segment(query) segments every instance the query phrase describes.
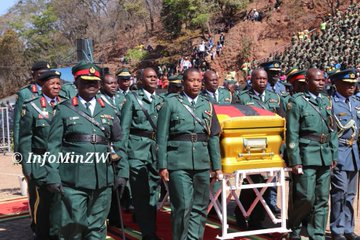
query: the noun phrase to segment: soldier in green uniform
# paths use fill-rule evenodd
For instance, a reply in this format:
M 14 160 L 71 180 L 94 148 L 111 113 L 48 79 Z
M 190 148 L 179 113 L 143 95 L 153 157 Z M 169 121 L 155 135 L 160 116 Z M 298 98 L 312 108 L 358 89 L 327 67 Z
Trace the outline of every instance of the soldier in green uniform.
M 18 91 L 17 96 L 17 100 L 15 105 L 14 114 L 13 134 L 14 148 L 14 152 L 19 152 L 19 144 L 20 126 L 21 114 L 23 105 L 25 100 L 34 99 L 41 95 L 41 88 L 42 82 L 38 78 L 40 74 L 50 69 L 50 65 L 44 61 L 39 61 L 34 63 L 31 69 L 32 72 L 33 82 L 25 87 Z M 35 186 L 34 182 L 28 182 L 28 189 L 29 195 L 35 196 L 36 192 Z M 35 198 L 30 198 L 29 200 L 30 210 L 32 215 L 34 207 L 35 201 L 34 203 Z M 35 226 L 34 219 L 32 219 L 31 227 L 34 233 L 35 231 Z
M 121 97 L 121 101 L 125 100 L 126 95 L 130 92 L 131 78 L 131 74 L 129 70 L 126 68 L 122 68 L 124 69 L 119 69 L 117 73 L 116 73 L 118 85 L 119 85 L 118 92 L 119 93 Z
M 232 96 L 231 92 L 226 89 L 222 88 L 219 88 L 218 76 L 217 75 L 214 71 L 209 70 L 204 73 L 203 79 L 204 81 L 204 90 L 200 94 L 208 98 L 212 103 L 223 104 L 231 104 L 232 102 Z
M 107 74 L 104 74 L 101 81 L 100 96 L 104 102 L 105 102 L 114 109 L 120 120 L 120 118 L 122 105 L 123 100 L 122 99 L 121 93 L 118 93 L 118 83 L 114 76 L 109 73 L 105 73 Z
M 30 99 L 35 98 L 41 95 L 41 90 L 42 82 L 38 78 L 40 74 L 50 69 L 50 65 L 47 62 L 43 61 L 39 61 L 35 63 L 34 63 L 31 69 L 32 72 L 33 82 L 30 84 L 21 89 L 17 94 L 17 100 L 15 105 L 14 116 L 13 136 L 14 144 L 14 152 L 18 152 L 19 134 L 19 127 L 21 115 L 21 111 L 24 101 Z
M 158 116 L 158 112 L 163 102 L 162 98 L 154 93 L 157 86 L 157 76 L 155 71 L 151 68 L 145 68 L 141 74 L 141 88 L 126 95 L 126 101 L 122 109 L 121 118 L 121 126 L 123 131 L 122 144 L 122 158 L 127 160 L 130 170 L 130 183 L 134 207 L 134 212 L 136 220 L 140 228 L 142 235 L 142 239 L 147 240 L 154 240 L 159 238 L 156 235 L 156 219 L 157 189 L 160 179 L 158 172 L 156 156 L 156 127 Z M 122 176 L 127 179 L 129 174 L 124 172 Z
M 284 114 L 280 106 L 281 106 L 280 97 L 275 93 L 266 89 L 267 83 L 267 74 L 265 70 L 261 68 L 259 68 L 252 71 L 251 77 L 251 81 L 252 85 L 251 90 L 243 91 L 236 100 L 236 103 L 239 103 L 243 105 L 251 105 L 267 110 L 277 113 L 282 116 L 284 116 Z
M 245 105 L 251 105 L 267 110 L 271 111 L 278 114 L 283 117 L 286 115 L 282 107 L 279 95 L 274 92 L 267 89 L 268 84 L 268 80 L 267 73 L 263 68 L 259 68 L 252 71 L 251 76 L 251 80 L 252 86 L 250 90 L 242 92 L 236 101 L 238 103 Z M 277 206 L 277 196 L 276 187 L 269 188 L 269 193 L 265 199 L 273 213 L 277 216 L 280 216 L 281 210 Z
M 311 240 L 325 240 L 325 231 L 328 214 L 328 207 L 330 183 L 330 169 L 336 164 L 338 143 L 336 131 L 334 131 L 332 118 L 331 105 L 329 99 L 320 93 L 324 90 L 325 83 L 324 74 L 320 69 L 312 68 L 306 72 L 306 80 L 308 91 L 302 93 L 298 93 L 292 96 L 287 105 L 287 136 L 286 140 L 289 165 L 292 169 L 292 195 L 288 197 L 292 199 L 292 206 L 289 206 L 289 227 L 293 230 L 290 235 L 290 239 L 300 239 L 300 224 L 305 218 L 308 222 L 307 227 L 307 231 Z
M 158 129 L 157 133 L 158 155 L 160 175 L 163 180 L 169 182 L 169 190 L 172 213 L 172 232 L 174 240 L 183 239 L 202 239 L 205 225 L 207 208 L 209 201 L 210 169 L 215 172 L 215 177 L 219 180 L 222 176 L 220 159 L 219 136 L 221 130 L 215 113 L 212 104 L 206 97 L 199 95 L 201 88 L 201 81 L 200 72 L 194 68 L 190 68 L 184 72 L 184 91 L 179 94 L 174 94 L 165 99 L 165 102 L 159 113 Z
M 76 96 L 77 94 L 77 89 L 75 83 L 64 83 L 62 86 L 61 90 L 59 94 L 59 96 L 64 97 L 62 98 L 70 99 Z
M 163 96 L 166 97 L 174 93 L 178 93 L 182 91 L 183 90 L 183 86 L 182 82 L 183 80 L 183 76 L 181 75 L 173 75 L 168 78 L 168 86 L 167 93 Z
M 22 167 L 23 173 L 27 180 L 30 189 L 34 189 L 36 191 L 29 191 L 29 199 L 34 225 L 35 239 L 49 239 L 49 210 L 51 199 L 51 195 L 46 191 L 45 180 L 46 172 L 45 168 L 42 164 L 42 157 L 47 150 L 47 142 L 50 125 L 53 115 L 53 108 L 62 100 L 58 97 L 61 86 L 60 72 L 49 70 L 41 74 L 38 78 L 42 83 L 42 95 L 25 100 L 22 108 L 20 124 L 19 151 L 22 155 Z
M 112 74 L 108 72 L 103 73 L 101 83 L 100 96 L 103 101 L 113 108 L 115 112 L 120 120 L 122 105 L 124 101 L 124 98 L 121 93 L 118 92 L 118 83 L 116 79 Z M 120 219 L 116 193 L 117 189 L 116 189 L 112 193 L 111 205 L 110 210 L 108 216 L 110 226 L 121 227 L 121 219 Z M 127 206 L 122 205 L 122 207 L 129 208 L 128 204 L 129 204 L 128 194 L 124 197 L 128 199 L 123 199 L 121 195 L 124 191 L 124 189 L 119 189 L 121 200 L 121 202 L 126 202 Z M 126 186 L 126 192 L 128 192 L 128 188 Z
M 78 95 L 58 105 L 50 129 L 48 141 L 48 150 L 51 156 L 45 161 L 47 173 L 46 180 L 48 191 L 55 193 L 53 205 L 55 211 L 51 212 L 51 224 L 56 228 L 51 228 L 51 234 L 57 234 L 59 239 L 106 239 L 106 228 L 105 221 L 110 208 L 111 190 L 112 185 L 123 187 L 126 182 L 123 178 L 114 175 L 113 169 L 109 161 L 110 142 L 115 153 L 119 154 L 121 132 L 119 120 L 113 109 L 103 101 L 97 94 L 100 88 L 100 68 L 92 63 L 81 62 L 72 68 L 78 91 Z M 121 160 L 114 163 L 115 170 L 119 170 Z M 116 160 L 114 156 L 111 160 Z

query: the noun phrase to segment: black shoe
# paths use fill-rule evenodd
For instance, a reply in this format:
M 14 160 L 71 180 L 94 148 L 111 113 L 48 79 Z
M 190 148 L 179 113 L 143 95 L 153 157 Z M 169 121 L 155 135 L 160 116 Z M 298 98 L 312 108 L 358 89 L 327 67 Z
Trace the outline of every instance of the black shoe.
M 281 218 L 281 209 L 279 208 L 275 205 L 276 206 L 269 206 L 271 211 L 272 211 L 276 218 Z
M 348 233 L 344 234 L 345 239 L 348 240 L 360 240 L 360 236 L 359 236 L 354 233 Z
M 338 235 L 332 235 L 332 240 L 347 240 L 344 235 L 340 234 Z

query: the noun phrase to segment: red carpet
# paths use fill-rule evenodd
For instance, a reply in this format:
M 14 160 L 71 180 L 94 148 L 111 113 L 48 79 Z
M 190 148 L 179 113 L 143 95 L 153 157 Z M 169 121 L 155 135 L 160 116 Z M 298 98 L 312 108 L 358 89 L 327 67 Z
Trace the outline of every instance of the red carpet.
M 21 197 L 19 198 L 6 200 L 0 201 L 0 221 L 4 220 L 8 218 L 16 216 L 25 215 L 29 213 L 27 197 Z
M 0 201 L 0 222 L 11 220 L 14 220 L 20 217 L 28 216 L 29 213 L 28 208 L 28 201 L 26 197 L 22 197 L 20 198 Z M 171 227 L 170 212 L 168 208 L 166 208 L 158 212 L 157 223 L 157 229 L 158 235 L 161 239 L 166 240 L 171 240 Z M 131 213 L 123 212 L 123 216 L 125 225 L 125 232 L 127 240 L 134 240 L 141 239 L 141 234 L 137 225 L 133 222 Z M 205 240 L 216 239 L 216 235 L 217 236 L 221 234 L 221 224 L 217 219 L 209 217 L 207 221 L 204 238 Z M 122 235 L 120 228 L 110 227 L 108 229 L 108 239 L 120 240 Z M 237 238 L 235 239 L 250 240 L 264 240 L 277 239 L 276 235 L 266 236 L 254 236 L 243 238 Z M 236 226 L 234 219 L 227 219 L 230 227 L 229 232 L 237 231 L 239 230 Z

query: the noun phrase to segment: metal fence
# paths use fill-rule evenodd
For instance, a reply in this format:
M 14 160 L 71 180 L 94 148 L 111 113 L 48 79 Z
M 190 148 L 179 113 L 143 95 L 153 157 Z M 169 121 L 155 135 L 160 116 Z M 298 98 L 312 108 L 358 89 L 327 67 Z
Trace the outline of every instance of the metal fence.
M 4 152 L 10 152 L 11 150 L 10 131 L 12 123 L 12 119 L 13 110 L 9 111 L 8 107 L 0 107 L 0 152 L 6 153 Z

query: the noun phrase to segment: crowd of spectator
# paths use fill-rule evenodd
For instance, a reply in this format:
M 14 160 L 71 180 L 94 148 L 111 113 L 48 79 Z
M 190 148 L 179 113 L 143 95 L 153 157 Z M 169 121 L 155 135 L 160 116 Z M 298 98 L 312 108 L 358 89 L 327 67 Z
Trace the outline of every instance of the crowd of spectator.
M 344 69 L 350 67 L 356 67 L 360 65 L 360 40 L 359 36 L 360 32 L 360 21 L 359 17 L 360 9 L 359 5 L 351 5 L 345 12 L 337 11 L 336 15 L 321 24 L 320 33 L 313 32 L 310 36 L 304 33 L 298 36 L 298 39 L 293 39 L 292 45 L 283 52 L 274 57 L 283 62 L 285 68 L 296 66 L 302 69 L 308 68 L 312 66 L 317 67 L 326 71 L 332 71 L 338 69 Z

